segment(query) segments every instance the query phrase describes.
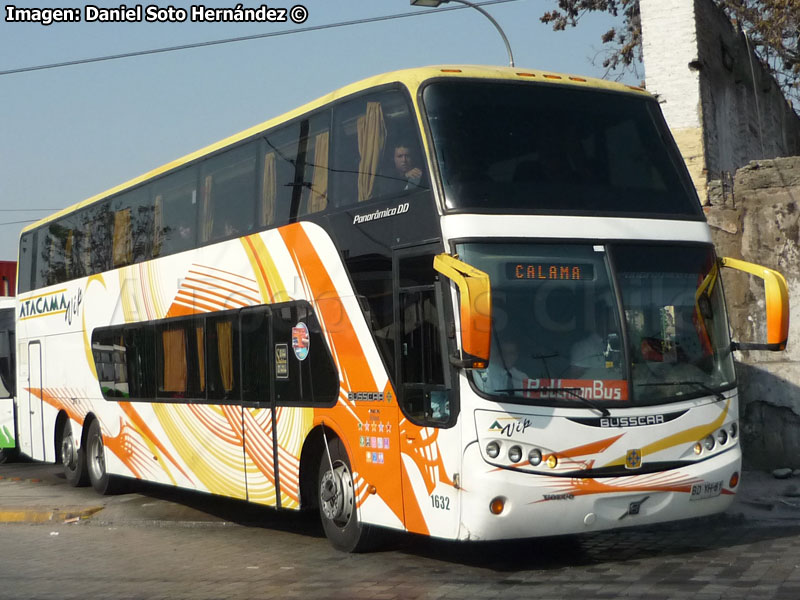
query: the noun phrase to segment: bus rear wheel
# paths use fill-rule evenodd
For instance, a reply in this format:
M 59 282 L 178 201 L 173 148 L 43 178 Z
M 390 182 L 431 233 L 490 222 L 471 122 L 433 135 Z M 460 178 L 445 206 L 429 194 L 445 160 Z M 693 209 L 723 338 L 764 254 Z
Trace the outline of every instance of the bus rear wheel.
M 323 449 L 319 471 L 317 488 L 321 521 L 327 538 L 336 549 L 346 552 L 361 552 L 368 549 L 369 528 L 358 521 L 355 490 L 349 458 L 341 441 L 337 438 L 329 441 L 327 451 Z
M 89 479 L 95 491 L 102 495 L 107 495 L 116 493 L 118 486 L 118 481 L 116 477 L 109 475 L 106 469 L 105 449 L 100 426 L 99 421 L 93 420 L 90 425 L 86 441 L 86 462 Z
M 65 477 L 68 483 L 74 487 L 82 487 L 88 485 L 89 481 L 87 472 L 84 448 L 76 448 L 70 420 L 68 418 L 63 421 L 60 439 L 60 457 Z
M 0 448 L 0 464 L 4 464 L 16 461 L 19 455 L 18 448 Z

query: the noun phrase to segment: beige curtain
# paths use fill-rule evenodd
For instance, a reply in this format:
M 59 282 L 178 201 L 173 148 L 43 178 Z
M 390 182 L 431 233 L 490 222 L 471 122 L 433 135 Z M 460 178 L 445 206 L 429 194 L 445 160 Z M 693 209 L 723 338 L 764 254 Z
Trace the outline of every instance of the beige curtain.
M 233 388 L 233 357 L 232 322 L 228 321 L 223 321 L 216 324 L 218 351 L 220 374 L 224 390 L 229 393 Z
M 277 185 L 276 158 L 274 152 L 268 152 L 264 158 L 264 166 L 262 182 L 262 198 L 260 216 L 260 224 L 263 226 L 273 225 L 275 220 L 275 206 L 277 195 Z
M 309 202 L 308 213 L 315 213 L 324 210 L 327 205 L 328 175 L 328 159 L 329 131 L 318 133 L 315 139 L 314 158 L 314 166 L 312 180 L 311 191 Z
M 204 350 L 205 352 L 204 343 L 204 329 L 201 325 L 196 328 L 196 334 L 198 354 L 198 362 L 200 385 L 200 392 L 205 391 L 205 359 Z
M 210 240 L 212 235 L 213 225 L 213 216 L 212 193 L 213 179 L 212 175 L 207 175 L 204 179 L 202 194 L 202 221 L 201 238 L 203 242 Z
M 133 263 L 133 257 L 131 223 L 131 209 L 127 208 L 114 213 L 113 248 L 112 252 L 113 258 L 113 267 L 119 267 Z
M 154 207 L 154 221 L 153 244 L 153 257 L 158 257 L 161 253 L 161 249 L 163 242 L 163 199 L 161 195 L 157 195 L 155 198 Z
M 163 353 L 163 366 L 164 380 L 163 391 L 168 392 L 186 392 L 187 386 L 187 366 L 185 333 L 183 329 L 175 329 L 162 331 Z
M 365 114 L 358 118 L 357 125 L 358 148 L 360 157 L 358 171 L 358 201 L 362 202 L 372 198 L 375 180 L 386 139 L 386 129 L 381 106 L 379 102 L 368 102 Z

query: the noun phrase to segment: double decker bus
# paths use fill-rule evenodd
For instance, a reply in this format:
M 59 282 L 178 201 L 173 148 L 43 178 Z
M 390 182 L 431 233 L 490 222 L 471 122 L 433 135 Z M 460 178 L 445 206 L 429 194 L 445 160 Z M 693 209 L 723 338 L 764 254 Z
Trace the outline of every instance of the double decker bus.
M 16 457 L 16 430 L 15 409 L 13 400 L 16 380 L 15 365 L 15 346 L 14 287 L 16 279 L 16 261 L 0 261 L 0 463 L 4 463 Z
M 19 446 L 31 458 L 61 462 L 68 481 L 108 494 L 125 478 L 148 480 L 290 510 L 318 508 L 326 536 L 342 551 L 364 550 L 382 527 L 455 540 L 493 540 L 595 531 L 707 515 L 726 509 L 737 490 L 741 459 L 734 349 L 783 349 L 789 332 L 786 281 L 771 269 L 717 257 L 697 196 L 654 98 L 641 89 L 599 80 L 511 68 L 434 66 L 394 72 L 366 79 L 111 189 L 24 229 L 20 242 L 17 316 L 19 409 Z M 724 265 L 749 271 L 765 280 L 765 339 L 746 344 L 731 342 L 720 273 Z

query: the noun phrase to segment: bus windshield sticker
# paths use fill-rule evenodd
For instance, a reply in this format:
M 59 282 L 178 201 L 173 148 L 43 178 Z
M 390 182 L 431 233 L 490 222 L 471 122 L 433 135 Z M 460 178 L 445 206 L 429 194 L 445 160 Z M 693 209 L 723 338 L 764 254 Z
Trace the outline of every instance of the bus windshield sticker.
M 297 325 L 292 328 L 292 345 L 294 353 L 298 360 L 303 361 L 308 356 L 310 343 L 309 338 L 309 334 L 307 326 L 302 322 L 298 322 Z
M 628 401 L 628 388 L 626 380 L 598 380 L 566 379 L 523 379 L 524 397 L 539 399 L 569 399 L 573 395 L 569 392 L 576 392 L 585 398 L 591 400 L 605 400 Z
M 288 379 L 289 375 L 288 362 L 288 344 L 275 344 L 275 368 L 276 378 L 281 379 Z

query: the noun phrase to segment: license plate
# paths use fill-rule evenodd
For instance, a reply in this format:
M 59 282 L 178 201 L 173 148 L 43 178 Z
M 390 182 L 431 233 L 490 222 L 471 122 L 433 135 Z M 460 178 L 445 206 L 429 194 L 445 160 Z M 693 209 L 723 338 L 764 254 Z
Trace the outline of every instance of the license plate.
M 715 482 L 703 482 L 692 485 L 690 500 L 700 500 L 719 496 L 722 490 L 723 484 L 722 480 Z

